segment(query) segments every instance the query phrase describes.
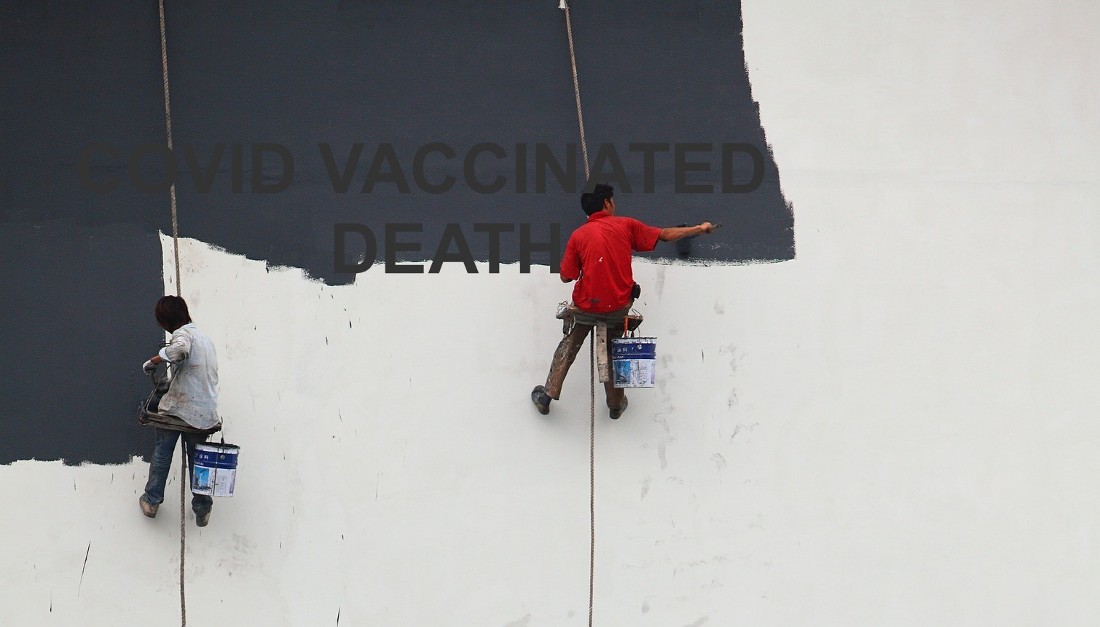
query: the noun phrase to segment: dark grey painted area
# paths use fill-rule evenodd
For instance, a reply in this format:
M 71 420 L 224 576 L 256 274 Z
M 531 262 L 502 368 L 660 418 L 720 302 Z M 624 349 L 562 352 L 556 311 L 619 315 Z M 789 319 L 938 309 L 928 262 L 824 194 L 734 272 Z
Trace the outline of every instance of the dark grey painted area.
M 159 141 L 163 136 L 163 113 L 154 90 L 160 79 L 155 6 L 148 3 L 7 2 L 0 5 L 0 110 L 4 119 L 0 132 L 0 464 L 25 459 L 123 463 L 133 454 L 148 454 L 152 434 L 136 424 L 136 404 L 147 390 L 139 367 L 163 338 L 152 317 L 152 308 L 162 289 L 161 252 L 155 229 L 166 225 L 164 200 L 127 190 L 104 197 L 85 192 L 77 183 L 75 164 L 82 147 L 92 141 L 129 142 Z
M 21 459 L 63 459 L 74 464 L 88 459 L 103 463 L 123 463 L 133 454 L 143 454 L 151 444 L 151 432 L 136 425 L 137 403 L 147 390 L 140 364 L 153 354 L 164 338 L 152 319 L 152 307 L 160 293 L 159 273 L 160 245 L 156 237 L 131 224 L 74 229 L 71 223 L 51 221 L 33 226 L 5 223 L 0 231 L 0 286 L 4 306 L 0 310 L 0 429 L 0 463 Z
M 168 33 L 175 142 L 194 146 L 204 161 L 217 144 L 279 143 L 295 157 L 293 182 L 280 194 L 250 194 L 247 155 L 244 193 L 232 192 L 230 160 L 225 154 L 209 193 L 198 193 L 185 167 L 178 189 L 181 233 L 275 265 L 298 266 L 327 283 L 346 283 L 355 277 L 334 272 L 333 225 L 341 221 L 367 224 L 380 237 L 385 223 L 423 223 L 424 232 L 406 237 L 425 249 L 402 258 L 430 257 L 447 223 L 459 223 L 476 257 L 487 259 L 487 239 L 473 230 L 475 222 L 531 224 L 537 239 L 545 239 L 549 223 L 561 224 L 563 240 L 583 218 L 576 197 L 552 183 L 547 194 L 515 192 L 514 145 L 545 142 L 561 157 L 577 131 L 563 14 L 556 1 L 470 2 L 435 0 L 306 3 L 245 1 L 168 3 Z M 162 287 L 157 230 L 169 230 L 168 195 L 139 193 L 125 179 L 116 191 L 99 195 L 82 188 L 75 165 L 83 148 L 98 141 L 129 151 L 144 143 L 163 143 L 163 111 L 156 4 L 111 1 L 93 4 L 70 2 L 11 2 L 0 5 L 0 110 L 5 118 L 0 133 L 0 400 L 0 463 L 29 458 L 120 463 L 148 448 L 145 434 L 133 424 L 132 404 L 146 392 L 138 367 L 161 338 L 149 312 Z M 630 142 L 740 142 L 754 144 L 766 155 L 765 183 L 749 194 L 675 194 L 669 154 L 658 159 L 655 193 L 617 194 L 620 212 L 660 226 L 710 219 L 725 227 L 694 246 L 694 258 L 722 262 L 771 261 L 793 258 L 793 216 L 782 195 L 744 68 L 739 3 L 648 0 L 576 1 L 572 7 L 589 145 L 594 155 L 600 143 L 614 143 L 636 187 L 641 188 L 641 159 L 625 153 Z M 417 147 L 443 141 L 462 153 L 481 141 L 506 147 L 510 159 L 479 161 L 485 181 L 501 173 L 510 181 L 504 191 L 486 196 L 462 186 L 460 161 L 429 171 L 433 178 L 452 172 L 461 179 L 454 189 L 436 196 L 417 189 L 408 168 Z M 413 191 L 400 194 L 390 183 L 360 194 L 371 154 L 379 142 L 393 143 Z M 335 193 L 319 154 L 317 143 L 330 142 L 341 160 L 355 141 L 367 145 L 348 194 Z M 97 158 L 92 176 L 125 175 L 125 160 Z M 516 260 L 518 233 L 502 239 L 504 261 Z M 528 188 L 533 187 L 533 158 L 528 157 Z M 154 180 L 160 169 L 151 162 L 145 174 Z M 671 244 L 655 254 L 675 257 Z M 264 176 L 278 176 L 273 163 Z

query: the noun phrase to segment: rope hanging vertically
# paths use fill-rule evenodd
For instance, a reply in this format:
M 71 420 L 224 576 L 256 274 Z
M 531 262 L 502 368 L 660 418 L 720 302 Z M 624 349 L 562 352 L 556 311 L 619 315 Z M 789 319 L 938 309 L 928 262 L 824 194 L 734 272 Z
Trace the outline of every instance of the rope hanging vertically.
M 583 163 L 586 185 L 590 176 L 590 172 L 588 155 L 579 84 L 575 51 L 571 22 L 571 16 L 569 6 L 566 0 L 560 0 L 559 8 L 564 11 L 574 91 Z
M 172 116 L 171 118 L 166 35 L 166 26 L 164 0 L 158 0 L 159 6 L 159 17 L 161 52 L 161 62 L 166 128 L 167 147 L 170 153 L 173 149 Z M 175 271 L 176 289 L 176 295 L 181 296 L 179 247 L 178 242 L 179 235 L 175 181 L 172 180 L 169 189 Z
M 185 497 L 187 470 L 187 457 L 185 441 L 181 434 L 180 438 L 181 458 L 180 499 L 180 569 L 179 578 L 181 626 L 186 627 L 185 564 L 185 546 L 186 542 L 185 523 Z M 164 0 L 158 0 L 161 53 L 161 64 L 166 128 L 167 146 L 169 151 L 173 151 L 173 140 L 168 71 L 165 9 Z M 172 229 L 176 295 L 181 297 L 178 215 L 174 180 L 169 188 Z
M 590 464 L 590 558 L 589 581 L 588 627 L 593 627 L 594 609 L 595 547 L 596 536 L 595 523 L 595 368 L 596 359 L 595 333 L 590 334 Z M 572 77 L 586 186 L 590 177 L 590 171 L 578 75 L 570 9 L 567 0 L 560 0 L 559 7 L 564 11 Z
M 590 337 L 590 464 L 590 561 L 589 584 L 589 618 L 588 623 L 589 627 L 593 626 L 594 600 L 595 552 L 595 380 L 596 376 L 595 369 L 595 332 Z

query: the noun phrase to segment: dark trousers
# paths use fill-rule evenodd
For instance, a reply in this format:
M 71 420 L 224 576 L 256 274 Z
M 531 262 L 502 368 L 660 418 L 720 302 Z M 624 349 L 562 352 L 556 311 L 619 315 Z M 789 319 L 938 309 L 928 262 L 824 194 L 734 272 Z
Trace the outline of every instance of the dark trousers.
M 631 305 L 606 314 L 597 314 L 579 313 L 575 315 L 573 327 L 563 338 L 555 351 L 545 385 L 547 395 L 558 401 L 567 373 L 585 340 L 599 322 L 605 322 L 608 327 L 607 363 L 611 363 L 611 339 L 622 337 L 624 333 L 623 325 L 625 316 L 629 313 Z M 625 389 L 615 388 L 612 376 L 604 385 L 607 405 L 609 409 L 620 409 L 624 403 Z
M 189 476 L 194 474 L 195 445 L 206 441 L 208 436 L 203 434 L 182 433 L 177 431 L 155 427 L 155 443 L 148 481 L 145 490 L 146 499 L 150 504 L 157 505 L 163 502 L 166 481 L 169 473 L 177 440 L 182 435 L 188 462 Z M 211 511 L 213 499 L 208 495 L 193 495 L 192 508 L 196 515 L 202 515 Z

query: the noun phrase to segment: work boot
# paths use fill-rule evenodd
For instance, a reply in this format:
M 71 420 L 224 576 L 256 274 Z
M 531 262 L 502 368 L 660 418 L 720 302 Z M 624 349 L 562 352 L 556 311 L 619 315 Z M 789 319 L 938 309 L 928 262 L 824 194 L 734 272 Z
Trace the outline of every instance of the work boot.
M 202 514 L 196 514 L 196 523 L 198 527 L 204 527 L 208 525 L 210 517 L 210 513 L 209 511 Z
M 155 518 L 160 504 L 152 504 L 146 499 L 146 495 L 142 494 L 139 498 L 139 505 L 143 514 L 147 517 L 151 518 Z
M 545 386 L 539 385 L 534 387 L 531 393 L 531 399 L 541 415 L 548 415 L 550 410 L 550 403 L 552 399 L 546 394 Z
M 610 409 L 609 413 L 609 417 L 616 420 L 624 413 L 627 408 L 628 404 L 628 398 L 624 396 L 622 404 L 620 407 Z

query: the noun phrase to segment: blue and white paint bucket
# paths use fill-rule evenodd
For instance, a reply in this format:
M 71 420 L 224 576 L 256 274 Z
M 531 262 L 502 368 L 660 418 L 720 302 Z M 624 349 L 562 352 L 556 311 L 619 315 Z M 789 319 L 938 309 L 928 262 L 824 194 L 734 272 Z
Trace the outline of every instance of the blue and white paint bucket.
M 613 378 L 614 388 L 651 388 L 655 386 L 655 372 L 656 338 L 650 337 L 640 338 L 617 338 L 612 340 L 611 350 L 612 354 Z
M 223 444 L 201 443 L 196 445 L 194 468 L 192 477 L 191 490 L 193 494 L 208 495 L 219 497 L 228 497 L 233 495 L 235 484 L 235 477 L 238 460 L 239 447 L 232 444 Z

